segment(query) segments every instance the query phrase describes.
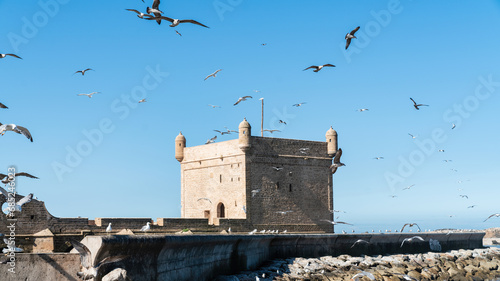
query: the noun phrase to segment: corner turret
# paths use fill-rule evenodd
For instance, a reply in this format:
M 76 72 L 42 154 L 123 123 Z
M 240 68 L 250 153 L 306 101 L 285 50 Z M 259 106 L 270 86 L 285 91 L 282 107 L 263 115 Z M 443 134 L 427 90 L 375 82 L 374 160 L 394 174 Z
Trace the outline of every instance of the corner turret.
M 330 157 L 333 157 L 337 152 L 338 147 L 337 140 L 337 133 L 332 127 L 326 132 L 327 152 Z
M 180 132 L 178 136 L 175 139 L 175 158 L 181 163 L 184 157 L 184 149 L 186 145 L 186 140 L 182 133 Z
M 251 146 L 251 127 L 249 123 L 247 121 L 245 117 L 244 119 L 239 125 L 239 148 L 245 152 L 249 150 Z

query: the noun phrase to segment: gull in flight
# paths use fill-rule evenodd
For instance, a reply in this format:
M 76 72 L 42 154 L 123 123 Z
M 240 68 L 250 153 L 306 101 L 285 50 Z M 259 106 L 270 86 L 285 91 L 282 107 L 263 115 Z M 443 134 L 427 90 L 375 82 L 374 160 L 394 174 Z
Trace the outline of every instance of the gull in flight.
M 445 150 L 443 149 L 439 149 L 438 152 L 445 152 Z
M 473 208 L 477 206 L 478 205 L 470 205 L 472 206 L 468 206 L 468 208 Z
M 6 213 L 11 213 L 12 209 L 13 208 L 14 208 L 14 211 L 21 212 L 22 210 L 22 206 L 27 203 L 28 203 L 32 200 L 33 196 L 33 193 L 31 193 L 18 201 L 17 201 L 13 207 L 9 207 L 4 208 L 3 212 Z M 0 192 L 4 194 L 7 198 L 7 191 L 1 187 L 0 188 Z
M 369 109 L 363 108 L 361 109 L 356 110 L 360 112 L 369 111 Z
M 139 100 L 138 103 L 142 103 L 146 102 L 146 98 Z
M 372 159 L 379 160 L 384 159 L 384 157 L 375 157 Z
M 452 171 L 457 172 L 459 171 L 455 169 L 451 169 Z
M 0 135 L 4 135 L 6 131 L 12 131 L 23 135 L 28 138 L 32 143 L 33 141 L 33 139 L 28 129 L 24 127 L 15 125 L 16 124 L 4 124 L 0 123 Z
M 259 191 L 260 193 L 260 189 L 255 189 L 251 191 L 252 195 L 253 198 Z
M 230 134 L 230 132 L 217 130 L 212 130 L 215 131 L 221 134 L 222 135 L 226 134 Z
M 89 96 L 87 97 L 92 98 L 93 95 L 101 92 L 91 92 L 93 93 L 85 94 L 86 93 L 77 94 L 77 96 Z
M 398 196 L 396 195 L 391 195 L 391 198 L 396 198 Z
M 339 167 L 344 166 L 345 166 L 345 164 L 340 162 L 340 159 L 342 154 L 342 150 L 341 147 L 335 155 L 334 160 L 333 158 L 333 163 L 330 167 L 332 174 L 336 174 L 335 173 Z
M 262 130 L 265 131 L 272 133 L 275 132 L 282 132 L 280 130 L 274 129 L 271 130 L 267 129 Z
M 165 16 L 154 16 L 156 17 L 147 18 L 147 20 L 157 20 L 157 22 L 162 20 L 166 20 L 171 22 L 172 24 L 168 26 L 173 27 L 174 27 L 180 24 L 181 23 L 191 23 L 199 25 L 204 27 L 209 28 L 209 27 L 197 21 L 190 19 L 186 19 L 182 20 L 170 18 Z M 149 9 L 148 12 L 149 14 Z
M 8 107 L 1 103 L 0 104 L 0 108 L 2 108 L 7 109 Z
M 22 59 L 22 58 L 14 54 L 0 54 L 0 59 L 5 58 L 7 56 L 11 56 L 17 58 Z
M 374 275 L 368 272 L 363 271 L 360 273 L 358 273 L 352 277 L 351 276 L 351 280 L 358 281 L 359 281 L 359 278 L 362 278 L 364 276 L 368 277 L 371 280 L 375 280 L 375 279 Z
M 466 195 L 459 195 L 460 197 L 468 199 L 468 196 Z
M 408 133 L 408 136 L 409 134 L 412 138 L 413 139 L 414 139 L 418 136 L 411 135 L 413 134 Z
M 163 12 L 159 10 L 159 8 L 160 0 L 154 0 L 153 5 L 152 3 L 152 8 L 147 7 L 147 13 L 149 14 L 153 13 L 154 17 L 157 18 L 161 17 L 161 14 L 163 14 Z M 161 19 L 156 19 L 156 21 L 160 26 L 161 22 Z M 151 17 L 147 19 L 151 19 L 153 17 Z
M 403 232 L 404 228 L 408 225 L 410 227 L 417 226 L 420 232 L 421 230 L 417 223 L 406 223 L 402 228 L 400 232 Z
M 488 218 L 483 221 L 484 222 L 489 219 L 493 217 L 500 217 L 500 213 L 495 213 L 497 214 L 493 214 L 488 217 Z
M 2 183 L 7 184 L 15 180 L 13 179 L 18 176 L 24 176 L 26 177 L 38 179 L 38 177 L 34 176 L 24 172 L 20 172 L 22 173 L 7 174 L 4 174 L 0 173 L 0 179 Z
M 281 213 L 279 214 L 284 215 L 288 213 L 293 212 L 292 210 L 287 210 L 289 211 L 278 211 L 275 213 Z
M 204 200 L 206 200 L 210 202 L 211 203 L 213 202 L 208 198 L 200 198 L 198 199 L 197 200 L 197 201 Z
M 143 226 L 140 230 L 140 231 L 145 232 L 149 231 L 150 229 L 150 222 L 147 222 L 147 224 Z
M 271 168 L 275 169 L 273 170 L 279 171 L 283 169 L 283 167 L 277 167 L 275 166 Z
M 452 128 L 450 129 L 455 129 L 456 127 L 456 126 L 453 122 L 452 124 Z
M 122 255 L 106 257 L 96 264 L 92 266 L 92 259 L 90 250 L 83 244 L 75 240 L 69 240 L 74 249 L 76 249 L 80 255 L 81 264 L 83 268 L 83 272 L 77 272 L 77 276 L 84 280 L 89 280 L 97 277 L 99 272 L 100 267 L 105 264 L 110 263 L 117 262 L 126 258 L 127 256 Z
M 413 184 L 409 186 L 403 189 L 403 190 L 407 190 L 408 188 L 408 190 L 412 187 L 416 185 L 414 184 Z
M 348 48 L 350 44 L 352 39 L 357 37 L 354 35 L 360 28 L 360 26 L 357 27 L 349 33 L 347 33 L 345 37 L 346 41 L 346 45 L 345 48 L 346 50 Z
M 228 134 L 229 133 L 234 132 L 234 133 L 238 133 L 238 131 L 228 129 L 225 125 L 224 128 L 226 128 Z
M 418 236 L 412 236 L 414 237 L 404 239 L 402 242 L 401 246 L 399 247 L 402 247 L 405 242 L 411 242 L 416 239 L 418 240 L 425 241 L 422 237 Z
M 299 152 L 303 154 L 307 154 L 310 149 L 311 148 L 305 147 L 307 148 L 301 148 L 300 147 Z
M 85 72 L 90 70 L 94 70 L 90 68 L 86 68 L 88 69 L 76 71 L 74 74 L 79 73 L 83 74 L 82 75 L 82 76 L 85 75 Z
M 287 125 L 287 123 L 285 121 L 281 120 L 278 121 L 279 124 L 283 124 Z
M 221 106 L 215 105 L 208 104 L 210 105 L 207 105 L 213 108 L 221 108 Z
M 303 103 L 300 103 L 292 105 L 292 106 L 299 107 L 303 105 L 304 104 L 306 104 L 306 102 L 301 102 Z
M 351 247 L 352 249 L 355 245 L 363 243 L 369 244 L 370 242 L 367 241 L 362 239 L 357 239 L 359 240 L 355 241 Z
M 217 70 L 213 73 L 207 76 L 204 80 L 206 80 L 211 77 L 214 77 L 215 78 L 217 73 L 221 71 L 223 69 L 219 69 Z
M 207 144 L 214 143 L 217 138 L 217 136 L 214 136 L 214 137 L 207 140 L 205 144 Z
M 136 14 L 137 12 L 137 17 L 141 18 L 142 20 L 144 17 L 148 17 L 150 18 L 154 16 L 151 16 L 151 15 L 140 12 L 138 10 L 132 9 L 126 9 L 126 10 L 135 12 Z
M 351 224 L 346 222 L 340 221 L 336 221 L 324 220 L 320 220 L 323 221 L 328 222 L 333 225 L 342 224 L 349 225 L 353 225 Z
M 23 252 L 23 249 L 16 247 L 15 246 L 15 242 L 14 240 L 10 240 L 6 238 L 3 238 L 4 243 L 6 244 L 7 248 L 3 249 L 2 252 L 6 254 L 8 253 L 17 252 Z
M 335 67 L 335 65 L 329 64 L 325 64 L 323 65 L 318 65 L 320 66 L 313 65 L 309 67 L 308 67 L 305 69 L 303 71 L 314 68 L 313 72 L 318 72 L 324 67 Z
M 418 104 L 411 98 L 410 98 L 412 101 L 414 105 L 412 105 L 416 108 L 415 109 L 419 110 L 419 107 L 422 106 L 429 106 L 425 104 Z
M 243 96 L 245 97 L 241 97 L 236 101 L 238 102 L 234 103 L 234 106 L 238 104 L 243 101 L 245 101 L 249 98 L 252 98 L 252 96 Z
M 109 223 L 109 224 L 106 229 L 107 234 L 108 233 L 112 231 L 112 225 L 111 227 L 112 223 Z

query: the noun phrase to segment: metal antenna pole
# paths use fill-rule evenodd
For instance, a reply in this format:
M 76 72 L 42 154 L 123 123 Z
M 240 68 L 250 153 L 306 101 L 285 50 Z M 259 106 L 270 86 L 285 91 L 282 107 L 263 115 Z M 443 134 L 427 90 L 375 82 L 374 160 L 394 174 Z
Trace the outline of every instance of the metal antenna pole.
M 264 118 L 264 98 L 261 98 L 261 137 L 263 137 L 263 124 L 264 120 L 263 122 Z

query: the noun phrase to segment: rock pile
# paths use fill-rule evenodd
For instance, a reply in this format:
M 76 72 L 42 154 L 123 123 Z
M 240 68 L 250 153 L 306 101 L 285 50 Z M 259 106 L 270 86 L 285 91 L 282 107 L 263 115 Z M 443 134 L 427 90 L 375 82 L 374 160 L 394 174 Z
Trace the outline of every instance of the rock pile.
M 500 280 L 500 248 L 484 248 L 471 250 L 457 250 L 444 253 L 431 252 L 422 254 L 379 256 L 352 257 L 348 255 L 342 255 L 337 257 L 327 256 L 319 258 L 297 258 L 274 260 L 258 270 L 250 272 L 243 272 L 237 275 L 220 277 L 215 280 L 236 281 L 274 280 L 281 281 L 306 280 L 353 280 L 353 276 L 363 272 L 372 274 L 365 274 L 378 280 L 391 281 L 408 280 L 453 280 L 457 281 L 466 280 Z M 371 280 L 368 276 L 362 276 L 354 279 L 360 281 Z

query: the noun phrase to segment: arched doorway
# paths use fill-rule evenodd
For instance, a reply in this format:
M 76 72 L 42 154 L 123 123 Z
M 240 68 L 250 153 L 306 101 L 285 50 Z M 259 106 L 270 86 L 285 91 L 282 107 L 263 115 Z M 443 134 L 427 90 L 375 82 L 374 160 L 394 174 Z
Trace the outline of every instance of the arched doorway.
M 217 207 L 217 217 L 220 218 L 225 218 L 225 207 L 223 203 L 219 203 Z

